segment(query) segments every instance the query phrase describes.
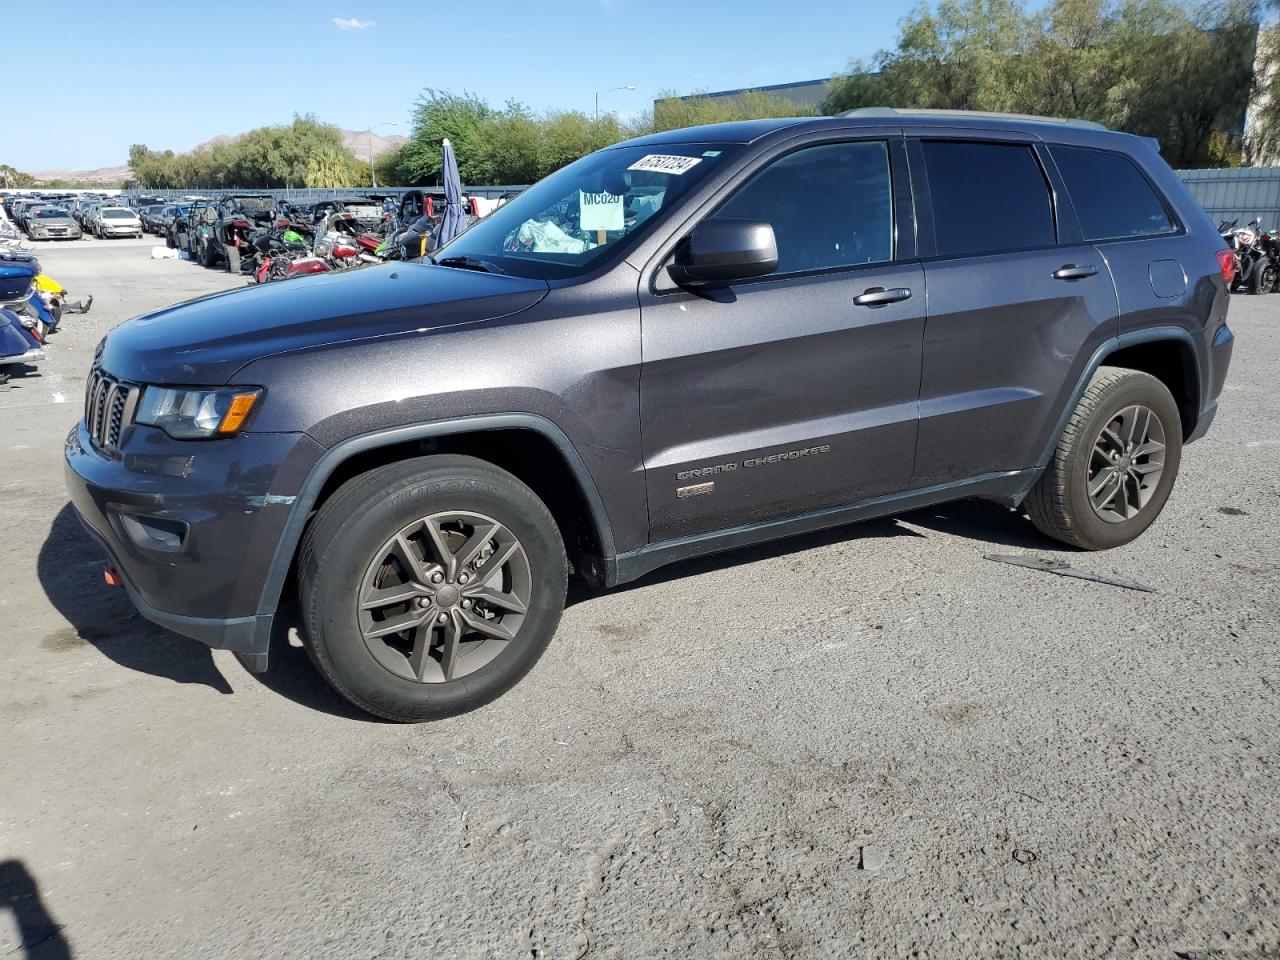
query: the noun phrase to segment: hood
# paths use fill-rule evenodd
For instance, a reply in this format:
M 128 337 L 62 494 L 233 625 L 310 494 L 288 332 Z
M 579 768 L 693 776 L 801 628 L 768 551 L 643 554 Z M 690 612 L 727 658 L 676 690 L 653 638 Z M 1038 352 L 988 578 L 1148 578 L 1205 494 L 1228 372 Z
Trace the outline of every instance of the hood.
M 510 315 L 536 304 L 549 290 L 544 281 L 421 264 L 394 263 L 348 272 L 321 274 L 230 291 L 183 303 L 124 323 L 106 336 L 101 359 L 103 368 L 118 377 L 141 383 L 209 385 L 226 383 L 240 367 L 256 359 L 334 343 L 408 334 Z
M 52 218 L 33 218 L 31 222 L 33 226 L 54 226 L 61 227 L 74 226 L 76 222 L 69 216 Z

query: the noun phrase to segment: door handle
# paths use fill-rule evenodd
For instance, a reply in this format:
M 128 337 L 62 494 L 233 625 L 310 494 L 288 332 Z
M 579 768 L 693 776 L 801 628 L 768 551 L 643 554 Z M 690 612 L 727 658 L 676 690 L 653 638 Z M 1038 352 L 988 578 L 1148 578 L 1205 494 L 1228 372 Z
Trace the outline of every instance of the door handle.
M 1091 277 L 1097 275 L 1097 268 L 1091 265 L 1083 265 L 1067 264 L 1052 273 L 1053 278 L 1061 280 L 1076 280 Z
M 871 287 L 867 289 L 864 293 L 853 298 L 853 305 L 873 307 L 879 307 L 909 299 L 912 294 L 911 289 L 902 287 L 896 288 Z

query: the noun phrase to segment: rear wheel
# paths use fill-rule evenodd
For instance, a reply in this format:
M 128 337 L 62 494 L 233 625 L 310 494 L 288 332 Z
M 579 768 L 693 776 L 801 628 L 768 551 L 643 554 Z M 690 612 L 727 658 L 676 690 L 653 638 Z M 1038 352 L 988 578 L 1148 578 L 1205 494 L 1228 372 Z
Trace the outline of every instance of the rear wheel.
M 242 259 L 240 251 L 237 247 L 228 246 L 226 249 L 226 264 L 228 272 L 235 275 L 240 275 L 242 268 Z
M 1093 377 L 1063 433 L 1050 463 L 1024 502 L 1029 516 L 1040 532 L 1063 542 L 1089 550 L 1112 548 L 1132 541 L 1153 523 L 1167 501 L 1179 468 L 1182 443 L 1182 425 L 1178 408 L 1168 389 L 1157 379 L 1140 371 L 1104 366 Z
M 566 593 L 566 560 L 560 533 L 546 507 L 527 486 L 507 472 L 471 457 L 444 455 L 416 459 L 381 468 L 350 481 L 322 507 L 303 540 L 298 576 L 306 645 L 318 670 L 343 697 L 370 713 L 401 722 L 438 719 L 470 711 L 492 701 L 516 684 L 540 658 L 558 625 Z

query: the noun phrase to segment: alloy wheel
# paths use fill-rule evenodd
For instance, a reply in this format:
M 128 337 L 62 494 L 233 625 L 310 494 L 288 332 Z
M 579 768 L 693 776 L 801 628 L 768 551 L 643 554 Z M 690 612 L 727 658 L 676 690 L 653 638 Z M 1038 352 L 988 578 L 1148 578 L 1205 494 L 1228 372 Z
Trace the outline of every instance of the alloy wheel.
M 505 525 L 483 514 L 451 510 L 424 517 L 402 528 L 375 553 L 362 581 L 358 613 L 359 627 L 368 650 L 385 669 L 404 679 L 424 683 L 442 683 L 473 673 L 498 656 L 517 636 L 529 608 L 532 589 L 531 568 L 523 546 Z
M 1158 415 L 1146 405 L 1137 404 L 1124 407 L 1105 424 L 1093 444 L 1087 474 L 1087 492 L 1092 508 L 1098 517 L 1109 523 L 1120 523 L 1134 518 L 1149 502 L 1157 489 L 1164 469 L 1165 429 Z

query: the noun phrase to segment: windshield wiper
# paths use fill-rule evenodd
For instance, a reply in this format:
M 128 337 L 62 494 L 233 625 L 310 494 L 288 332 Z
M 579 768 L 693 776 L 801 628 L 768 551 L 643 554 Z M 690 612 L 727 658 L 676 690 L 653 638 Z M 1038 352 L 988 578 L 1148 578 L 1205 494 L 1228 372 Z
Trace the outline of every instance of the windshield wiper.
M 465 255 L 456 255 L 438 259 L 431 258 L 431 262 L 437 265 L 500 274 L 504 274 L 503 270 L 491 262 L 483 259 Z

